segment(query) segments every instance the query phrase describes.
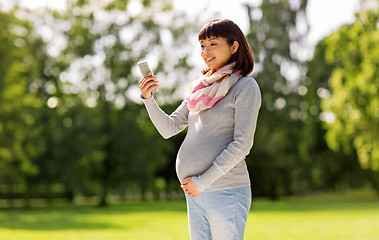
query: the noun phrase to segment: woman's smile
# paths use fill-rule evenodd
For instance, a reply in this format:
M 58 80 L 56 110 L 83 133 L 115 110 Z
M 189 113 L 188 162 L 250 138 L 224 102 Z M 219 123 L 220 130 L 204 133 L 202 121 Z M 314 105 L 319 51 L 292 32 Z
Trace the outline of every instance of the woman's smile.
M 208 63 L 209 63 L 215 59 L 215 57 L 211 57 L 213 58 L 205 58 L 205 62 Z

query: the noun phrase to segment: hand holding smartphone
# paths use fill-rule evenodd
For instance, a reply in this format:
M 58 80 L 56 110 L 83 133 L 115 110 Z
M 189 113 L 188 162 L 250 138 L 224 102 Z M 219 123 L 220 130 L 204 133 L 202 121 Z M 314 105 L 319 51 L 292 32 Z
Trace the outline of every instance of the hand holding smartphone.
M 150 72 L 153 72 L 150 69 L 148 64 L 147 61 L 140 61 L 142 62 L 138 62 L 137 64 L 139 68 L 143 78 L 144 77 Z M 159 91 L 159 89 L 155 89 L 151 92 L 154 93 Z

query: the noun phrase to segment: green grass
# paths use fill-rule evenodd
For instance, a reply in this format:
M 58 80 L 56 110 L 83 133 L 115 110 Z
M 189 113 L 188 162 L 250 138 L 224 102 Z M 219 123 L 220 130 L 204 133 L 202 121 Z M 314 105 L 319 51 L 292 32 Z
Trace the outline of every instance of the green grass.
M 114 205 L 107 208 L 99 208 L 91 206 L 69 207 L 47 207 L 28 210 L 18 209 L 6 209 L 0 210 L 0 240 L 7 240 L 90 240 L 102 239 L 113 240 L 159 240 L 189 240 L 185 202 L 163 202 L 129 203 Z M 245 239 L 272 240 L 295 240 L 299 239 L 312 240 L 377 240 L 379 225 L 379 201 L 374 195 L 368 196 L 320 195 L 322 196 L 301 197 L 291 198 L 281 201 L 275 202 L 259 199 L 254 201 L 247 223 L 247 228 L 245 234 Z

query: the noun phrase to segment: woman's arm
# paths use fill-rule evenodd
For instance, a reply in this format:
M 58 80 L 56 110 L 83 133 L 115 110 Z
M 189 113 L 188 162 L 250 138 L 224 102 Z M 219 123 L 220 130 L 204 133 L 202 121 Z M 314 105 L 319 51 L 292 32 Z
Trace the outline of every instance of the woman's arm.
M 158 105 L 155 100 L 153 96 L 152 91 L 158 87 L 159 83 L 154 75 L 150 72 L 140 80 L 141 97 L 147 109 L 149 116 L 157 130 L 161 134 L 163 138 L 167 139 L 180 132 L 187 126 L 188 122 L 188 112 L 187 103 L 184 101 L 171 115 L 167 115 Z
M 150 118 L 156 128 L 163 138 L 167 139 L 177 134 L 183 130 L 187 126 L 188 122 L 188 115 L 189 111 L 187 107 L 187 102 L 183 101 L 181 105 L 170 115 L 166 114 L 158 105 L 155 100 L 153 96 L 148 99 L 142 99 L 145 105 L 148 112 Z

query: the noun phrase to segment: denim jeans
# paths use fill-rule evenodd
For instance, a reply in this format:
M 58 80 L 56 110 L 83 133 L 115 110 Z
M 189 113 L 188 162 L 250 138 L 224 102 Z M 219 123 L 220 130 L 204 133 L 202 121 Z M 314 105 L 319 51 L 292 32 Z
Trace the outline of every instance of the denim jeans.
M 188 216 L 189 228 L 191 240 L 242 240 L 251 203 L 251 191 L 250 187 L 245 187 L 218 191 L 206 192 L 201 193 L 198 197 L 194 198 L 186 194 Z

